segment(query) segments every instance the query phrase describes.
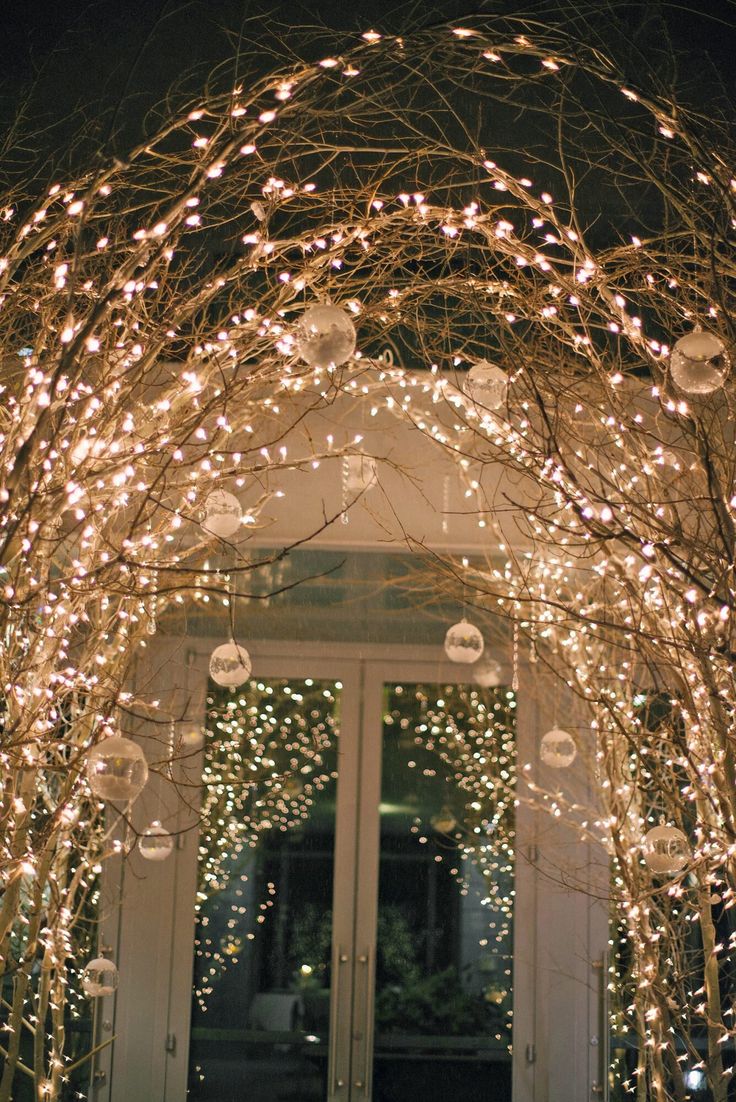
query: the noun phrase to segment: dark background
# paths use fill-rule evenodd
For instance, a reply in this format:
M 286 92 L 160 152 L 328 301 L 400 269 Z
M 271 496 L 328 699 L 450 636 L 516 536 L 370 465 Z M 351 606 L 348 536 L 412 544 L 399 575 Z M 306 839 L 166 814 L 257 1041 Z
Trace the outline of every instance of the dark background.
M 63 145 L 70 126 L 82 126 L 85 119 L 106 120 L 99 128 L 100 146 L 119 147 L 139 137 L 147 112 L 174 84 L 182 91 L 196 88 L 215 65 L 225 63 L 238 68 L 238 54 L 257 46 L 264 66 L 271 50 L 317 51 L 332 31 L 356 33 L 374 27 L 383 31 L 407 30 L 474 14 L 529 15 L 543 25 L 561 25 L 584 39 L 596 41 L 622 60 L 632 81 L 649 66 L 668 69 L 689 101 L 707 112 L 715 100 L 733 104 L 736 69 L 736 0 L 630 3 L 615 0 L 529 0 L 525 5 L 504 0 L 446 0 L 425 3 L 403 0 L 290 0 L 268 4 L 265 0 L 65 0 L 6 0 L 0 24 L 0 121 L 5 133 L 22 106 L 25 116 L 24 131 L 34 134 L 36 158 Z M 305 44 L 304 28 L 312 45 Z

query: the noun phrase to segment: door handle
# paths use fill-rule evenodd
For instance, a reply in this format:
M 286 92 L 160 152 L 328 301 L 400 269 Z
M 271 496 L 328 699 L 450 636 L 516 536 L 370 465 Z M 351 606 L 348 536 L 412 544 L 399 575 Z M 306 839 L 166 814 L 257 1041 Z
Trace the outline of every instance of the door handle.
M 328 1072 L 330 1099 L 345 1085 L 344 1079 L 338 1078 L 338 1023 L 340 1015 L 340 999 L 342 974 L 345 964 L 349 961 L 349 957 L 340 947 L 336 947 L 333 960 L 330 1007 L 329 1063 Z
M 370 1098 L 371 1089 L 373 1036 L 374 1028 L 373 1003 L 373 994 L 375 974 L 372 962 L 371 950 L 369 948 L 357 958 L 358 963 L 364 967 L 364 1025 L 362 1042 L 363 1050 L 363 1077 L 355 1080 L 354 1085 L 357 1089 L 362 1090 L 365 1098 Z

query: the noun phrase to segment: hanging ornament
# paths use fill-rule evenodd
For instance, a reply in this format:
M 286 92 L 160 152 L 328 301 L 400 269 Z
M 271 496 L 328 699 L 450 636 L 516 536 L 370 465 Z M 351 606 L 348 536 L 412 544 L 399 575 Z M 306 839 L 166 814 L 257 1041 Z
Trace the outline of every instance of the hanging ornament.
M 218 685 L 229 688 L 233 688 L 242 684 L 250 677 L 252 665 L 249 653 L 246 649 L 232 641 L 218 646 L 212 653 L 209 664 L 209 670 L 210 676 Z
M 483 688 L 495 688 L 501 684 L 502 674 L 502 668 L 500 663 L 496 660 L 489 656 L 485 656 L 476 663 L 473 672 L 473 679 L 476 684 Z
M 138 848 L 142 857 L 151 861 L 163 861 L 170 855 L 174 847 L 174 840 L 172 836 L 162 825 L 159 820 L 154 820 L 138 839 Z
M 90 960 L 82 972 L 81 984 L 84 991 L 89 997 L 99 997 L 113 994 L 117 989 L 119 981 L 119 973 L 115 963 L 103 957 Z
M 457 821 L 451 809 L 448 805 L 443 805 L 439 812 L 431 817 L 430 822 L 433 829 L 439 833 L 449 834 L 458 826 Z
M 731 361 L 724 342 L 715 334 L 697 327 L 693 332 L 682 337 L 676 343 L 670 357 L 670 372 L 672 380 L 678 388 L 686 393 L 697 395 L 709 394 L 723 386 L 731 368 Z
M 129 739 L 119 736 L 111 736 L 94 746 L 88 755 L 87 764 L 87 777 L 92 792 L 100 799 L 118 803 L 126 803 L 135 799 L 142 790 L 148 778 L 148 767 L 143 750 L 138 744 Z
M 497 411 L 506 403 L 509 383 L 507 374 L 500 368 L 485 360 L 480 360 L 468 372 L 464 380 L 463 389 L 467 396 L 478 405 L 492 411 Z
M 231 493 L 222 489 L 218 489 L 209 494 L 204 504 L 204 514 L 201 525 L 204 530 L 211 535 L 225 539 L 234 535 L 240 529 L 243 513 L 242 508 L 237 498 Z
M 178 735 L 178 745 L 182 753 L 192 752 L 198 749 L 204 744 L 206 736 L 206 726 L 192 723 L 190 724 L 183 724 Z
M 474 663 L 483 653 L 484 645 L 484 639 L 479 629 L 464 619 L 447 630 L 444 645 L 445 652 L 451 661 L 464 664 Z
M 282 788 L 285 796 L 289 798 L 294 798 L 303 794 L 305 781 L 298 773 L 293 773 L 285 777 L 282 784 Z
M 678 873 L 687 865 L 691 858 L 691 854 L 687 837 L 680 829 L 666 825 L 659 825 L 648 831 L 642 842 L 642 852 L 645 863 L 653 873 L 661 875 L 668 875 Z
M 348 314 L 338 306 L 323 304 L 310 307 L 302 315 L 297 325 L 295 337 L 298 354 L 306 363 L 315 368 L 328 369 L 342 365 L 352 357 L 355 351 L 357 337 L 355 328 Z
M 540 744 L 540 756 L 543 762 L 550 767 L 559 769 L 569 767 L 575 759 L 577 754 L 577 748 L 574 739 L 567 731 L 555 727 L 546 733 L 542 738 Z
M 377 480 L 377 461 L 373 456 L 361 453 L 345 456 L 343 460 L 344 468 L 343 476 L 345 489 L 348 495 L 352 498 L 369 490 L 374 486 Z

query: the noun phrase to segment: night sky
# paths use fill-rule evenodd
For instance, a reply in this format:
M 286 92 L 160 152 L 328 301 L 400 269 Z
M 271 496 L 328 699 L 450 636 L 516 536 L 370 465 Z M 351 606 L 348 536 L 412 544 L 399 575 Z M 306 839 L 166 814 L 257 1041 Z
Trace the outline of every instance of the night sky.
M 22 102 L 27 106 L 28 129 L 35 135 L 39 153 L 62 145 L 76 111 L 113 121 L 119 146 L 138 138 L 147 110 L 161 100 L 169 86 L 185 79 L 192 93 L 215 64 L 233 60 L 242 44 L 268 45 L 278 38 L 294 41 L 293 27 L 321 25 L 338 31 L 401 30 L 476 13 L 529 13 L 543 23 L 555 19 L 574 30 L 577 19 L 589 19 L 602 41 L 616 53 L 617 39 L 624 53 L 633 43 L 640 56 L 655 59 L 669 37 L 678 56 L 679 76 L 691 101 L 707 112 L 712 96 L 723 94 L 736 104 L 736 0 L 694 0 L 690 3 L 626 3 L 621 0 L 532 0 L 522 5 L 506 0 L 441 0 L 419 3 L 414 0 L 330 0 L 274 2 L 263 0 L 66 0 L 6 0 L 0 26 L 0 121 L 8 125 Z

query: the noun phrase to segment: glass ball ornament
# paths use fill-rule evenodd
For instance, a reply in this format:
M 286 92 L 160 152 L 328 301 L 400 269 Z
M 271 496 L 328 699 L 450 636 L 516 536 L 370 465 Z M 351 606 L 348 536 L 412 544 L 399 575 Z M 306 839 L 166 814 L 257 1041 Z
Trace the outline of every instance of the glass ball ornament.
M 203 746 L 206 739 L 206 727 L 201 724 L 190 723 L 192 724 L 182 724 L 178 738 L 178 749 L 183 754 L 189 753 L 199 749 Z
M 295 339 L 297 352 L 303 361 L 315 368 L 326 369 L 337 367 L 347 362 L 354 355 L 357 337 L 355 328 L 349 314 L 340 307 L 328 304 L 320 304 L 308 308 L 302 315 L 296 327 Z
M 554 727 L 542 737 L 540 744 L 540 756 L 542 761 L 550 767 L 559 769 L 569 767 L 575 759 L 577 754 L 577 747 L 572 735 L 563 729 Z
M 204 513 L 201 526 L 210 535 L 225 539 L 234 535 L 240 529 L 243 513 L 242 508 L 237 497 L 228 491 L 222 489 L 218 489 L 209 494 L 204 504 Z
M 444 644 L 445 653 L 450 660 L 457 663 L 466 664 L 474 663 L 482 655 L 484 648 L 484 639 L 479 629 L 464 619 L 449 628 L 446 634 Z
M 688 394 L 701 395 L 709 394 L 722 387 L 730 371 L 731 359 L 724 343 L 716 334 L 696 328 L 692 333 L 686 334 L 676 342 L 670 357 L 670 373 L 672 380 L 680 390 Z
M 505 404 L 507 399 L 509 382 L 507 374 L 500 368 L 486 360 L 480 360 L 468 372 L 465 378 L 463 388 L 465 393 L 472 401 L 488 410 L 497 411 Z
M 343 482 L 345 491 L 351 496 L 356 496 L 368 491 L 376 484 L 378 475 L 376 459 L 372 456 L 362 453 L 344 457 L 343 464 Z
M 287 798 L 295 798 L 301 796 L 304 791 L 305 780 L 297 773 L 293 773 L 284 778 L 282 786 L 284 794 Z
M 488 656 L 478 661 L 473 671 L 473 679 L 476 684 L 483 688 L 494 688 L 500 685 L 502 680 L 502 665 L 496 660 Z
M 87 764 L 87 778 L 93 794 L 100 799 L 120 803 L 130 802 L 140 794 L 148 778 L 148 767 L 144 753 L 140 745 L 127 738 L 120 736 L 111 736 L 94 746 L 88 755 Z
M 251 658 L 247 650 L 233 641 L 219 645 L 212 653 L 209 664 L 209 674 L 213 681 L 222 687 L 231 688 L 237 687 L 244 683 L 250 676 L 252 668 Z
M 138 848 L 141 856 L 147 860 L 158 862 L 164 860 L 172 853 L 174 846 L 174 839 L 158 820 L 154 820 L 138 839 Z
M 443 805 L 439 812 L 431 817 L 430 822 L 433 829 L 439 833 L 450 834 L 457 826 L 457 820 L 449 806 Z
M 81 983 L 84 993 L 91 997 L 99 997 L 113 994 L 117 989 L 119 981 L 119 973 L 115 963 L 103 957 L 90 960 L 85 967 L 82 974 Z
M 688 840 L 685 834 L 677 828 L 665 825 L 659 825 L 649 830 L 642 841 L 642 855 L 647 866 L 653 873 L 661 875 L 670 875 L 681 871 L 689 863 L 691 856 Z

